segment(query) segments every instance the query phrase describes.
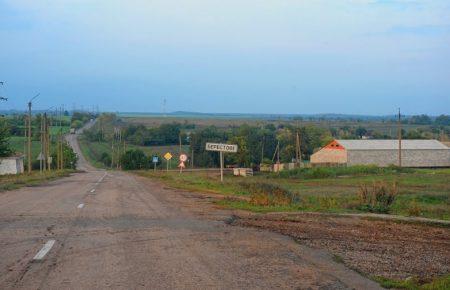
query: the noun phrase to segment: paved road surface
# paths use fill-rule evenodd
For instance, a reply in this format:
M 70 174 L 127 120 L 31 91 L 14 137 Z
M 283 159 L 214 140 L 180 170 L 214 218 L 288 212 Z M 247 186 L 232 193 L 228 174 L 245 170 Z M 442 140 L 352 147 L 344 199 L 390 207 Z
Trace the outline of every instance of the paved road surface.
M 87 171 L 52 182 L 44 186 L 24 188 L 0 194 L 0 289 L 100 289 L 104 288 L 123 289 L 268 289 L 272 288 L 303 289 L 379 289 L 376 284 L 332 261 L 326 253 L 299 245 L 289 238 L 278 234 L 260 230 L 227 225 L 225 221 L 229 218 L 230 212 L 214 208 L 203 195 L 170 190 L 152 181 L 121 172 L 108 172 L 94 169 L 80 157 L 80 167 Z M 53 240 L 54 244 L 42 260 L 32 260 L 47 242 Z M 79 153 L 74 136 L 69 136 L 69 141 Z

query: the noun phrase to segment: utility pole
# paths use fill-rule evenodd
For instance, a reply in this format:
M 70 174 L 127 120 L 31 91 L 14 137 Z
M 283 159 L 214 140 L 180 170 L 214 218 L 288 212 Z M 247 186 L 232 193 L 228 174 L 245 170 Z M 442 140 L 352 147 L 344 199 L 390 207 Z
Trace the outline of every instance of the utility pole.
M 398 166 L 401 167 L 402 167 L 402 135 L 401 120 L 401 116 L 400 107 L 398 110 Z
M 192 150 L 191 159 L 191 167 L 193 170 L 194 166 L 194 149 L 191 144 L 192 149 L 191 147 L 191 152 Z
M 298 131 L 297 130 L 296 139 L 296 162 L 300 167 L 301 159 L 301 153 L 300 140 L 300 136 Z
M 59 136 L 59 108 L 55 108 L 55 127 L 58 127 L 57 129 L 58 129 L 56 136 L 56 170 L 59 170 L 60 168 L 60 158 Z
M 31 137 L 32 139 L 31 133 L 32 113 L 31 115 L 32 105 L 32 101 L 40 95 L 40 93 L 39 93 L 33 97 L 28 103 L 28 150 L 27 154 L 28 166 L 28 173 L 31 173 L 32 169 L 31 167 L 32 163 L 31 143 Z
M 280 164 L 280 143 L 278 139 L 277 148 L 277 164 Z
M 62 126 L 63 127 L 64 110 L 64 105 L 62 105 L 61 110 L 60 132 L 60 136 L 61 142 L 60 141 L 61 153 L 61 170 L 65 169 L 64 168 L 64 152 L 63 154 L 64 146 L 63 148 L 64 144 L 63 130 Z
M 40 123 L 40 152 L 38 156 L 39 162 L 40 168 L 39 166 L 40 172 L 42 175 L 43 167 L 43 133 L 43 119 L 41 114 Z
M 262 164 L 264 159 L 264 151 L 265 139 L 265 135 L 263 135 L 261 149 L 261 160 L 260 164 Z
M 45 155 L 44 153 L 45 158 L 45 162 L 47 165 L 47 170 L 50 171 L 51 171 L 50 152 L 50 124 L 49 120 L 47 116 L 47 113 L 44 113 L 45 129 L 45 136 L 46 140 Z

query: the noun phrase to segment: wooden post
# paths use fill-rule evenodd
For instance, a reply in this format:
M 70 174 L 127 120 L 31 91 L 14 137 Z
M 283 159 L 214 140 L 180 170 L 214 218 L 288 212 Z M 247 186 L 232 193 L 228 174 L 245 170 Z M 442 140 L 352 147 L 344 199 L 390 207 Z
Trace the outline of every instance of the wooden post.
M 31 137 L 32 139 L 31 132 L 31 122 L 32 124 L 31 107 L 32 105 L 31 100 L 28 104 L 28 152 L 27 156 L 28 160 L 28 173 L 31 173 L 32 169 L 31 167 L 32 163 L 31 144 Z
M 191 168 L 194 168 L 194 150 L 192 146 L 191 164 Z
M 39 159 L 40 173 L 42 173 L 43 169 L 43 159 L 42 161 L 43 153 L 43 119 L 41 114 L 40 123 L 40 148 Z
M 223 165 L 224 167 L 223 153 L 224 152 L 220 151 L 220 168 L 221 182 L 223 182 Z
M 46 171 L 47 169 L 47 130 L 46 117 L 46 113 L 43 114 L 42 128 L 43 128 L 42 138 L 43 144 L 42 142 L 43 154 L 43 170 Z
M 28 119 L 27 115 L 24 115 L 24 144 L 23 153 L 26 157 L 27 153 L 27 132 L 28 124 L 27 117 Z
M 265 136 L 264 134 L 262 139 L 261 154 L 261 160 L 260 164 L 264 163 L 263 162 L 264 156 L 264 148 L 265 140 Z
M 401 120 L 401 116 L 400 109 L 399 107 L 398 114 L 398 166 L 401 167 L 402 167 L 402 135 Z

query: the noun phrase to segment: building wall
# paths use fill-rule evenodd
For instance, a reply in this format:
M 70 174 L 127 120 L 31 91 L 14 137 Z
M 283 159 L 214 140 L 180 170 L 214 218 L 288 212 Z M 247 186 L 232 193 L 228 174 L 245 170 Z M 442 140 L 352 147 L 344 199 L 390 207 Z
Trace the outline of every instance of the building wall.
M 311 164 L 343 164 L 347 163 L 347 151 L 344 149 L 337 149 L 323 148 L 317 152 L 311 155 L 311 156 L 310 160 Z
M 402 150 L 402 166 L 409 167 L 450 167 L 450 150 L 443 149 L 441 150 Z M 388 166 L 393 164 L 398 165 L 398 150 L 347 150 L 348 160 L 347 165 L 362 165 L 374 164 L 380 166 Z
M 0 175 L 13 174 L 23 173 L 24 171 L 23 159 L 21 158 L 2 158 L 4 159 L 0 159 Z

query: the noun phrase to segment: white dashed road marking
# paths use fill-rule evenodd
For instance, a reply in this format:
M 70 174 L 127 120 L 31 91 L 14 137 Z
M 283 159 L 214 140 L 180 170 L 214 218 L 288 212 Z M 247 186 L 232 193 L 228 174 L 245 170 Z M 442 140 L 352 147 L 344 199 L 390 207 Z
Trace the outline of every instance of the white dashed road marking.
M 50 240 L 46 242 L 46 243 L 41 249 L 34 257 L 33 260 L 42 260 L 45 256 L 50 250 L 53 246 L 55 242 L 55 240 Z

